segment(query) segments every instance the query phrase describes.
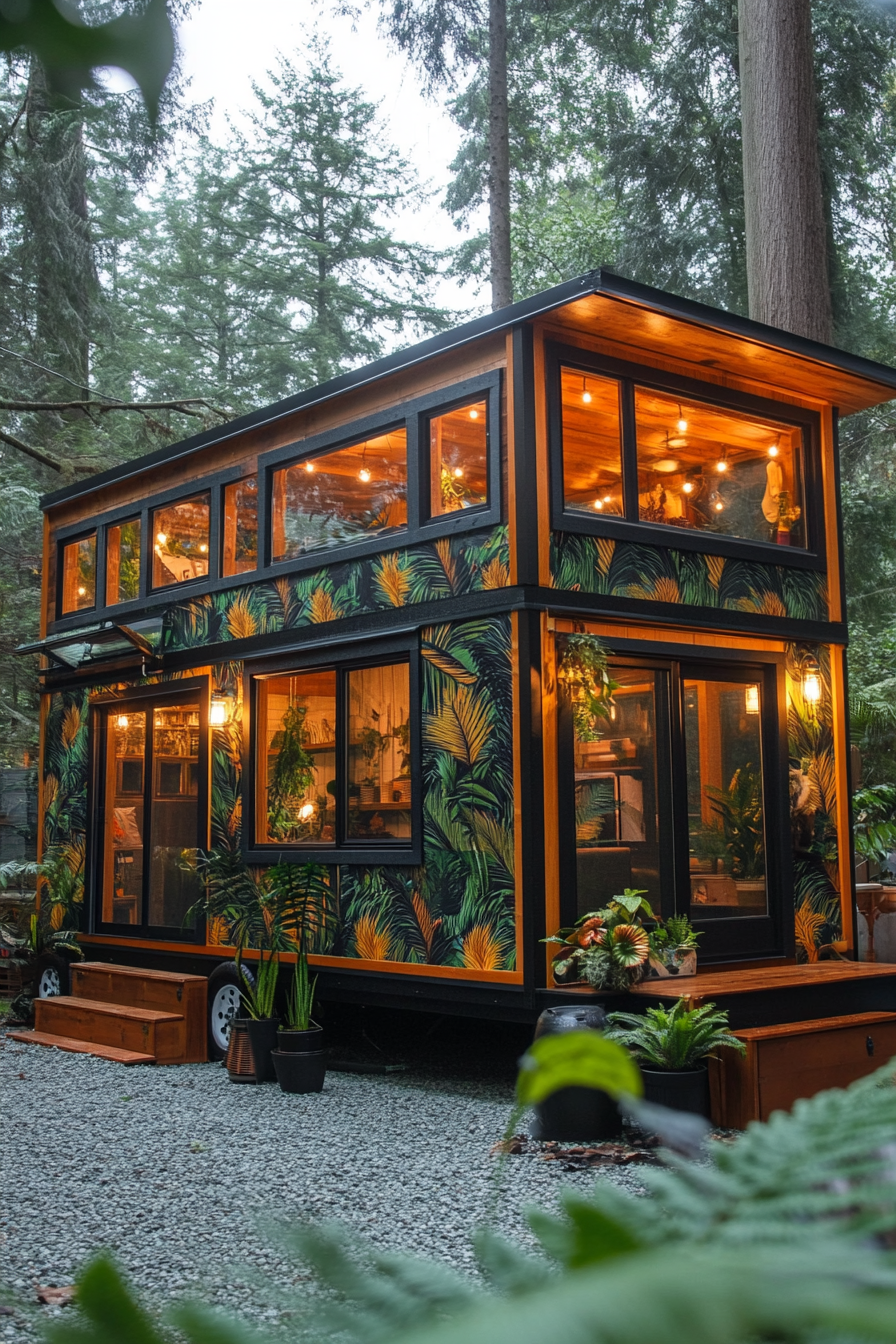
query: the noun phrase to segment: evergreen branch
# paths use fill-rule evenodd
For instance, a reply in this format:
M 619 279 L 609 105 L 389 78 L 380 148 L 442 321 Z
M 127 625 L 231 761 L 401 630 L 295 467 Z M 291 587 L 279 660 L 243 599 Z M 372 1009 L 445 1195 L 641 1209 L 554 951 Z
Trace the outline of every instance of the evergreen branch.
M 0 442 L 4 442 L 45 465 L 57 471 L 62 471 L 62 464 L 55 458 L 44 452 L 25 443 L 14 436 L 0 429 Z
M 141 413 L 162 410 L 174 410 L 184 414 L 197 416 L 202 412 L 192 407 L 205 408 L 226 419 L 231 413 L 202 398 L 190 398 L 152 402 L 117 402 L 112 405 L 90 399 L 58 402 L 16 400 L 0 398 L 0 410 L 24 413 L 48 411 L 57 412 L 80 411 L 86 414 L 101 413 L 112 411 L 129 411 Z

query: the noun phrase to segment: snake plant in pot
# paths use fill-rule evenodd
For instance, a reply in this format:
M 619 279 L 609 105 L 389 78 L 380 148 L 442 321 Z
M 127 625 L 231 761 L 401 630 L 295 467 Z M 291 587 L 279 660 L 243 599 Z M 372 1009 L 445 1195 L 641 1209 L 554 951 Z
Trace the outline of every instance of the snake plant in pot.
M 709 1090 L 706 1058 L 720 1048 L 730 1048 L 744 1054 L 746 1045 L 728 1031 L 728 1014 L 711 1003 L 689 1010 L 686 998 L 679 998 L 671 1008 L 659 1007 L 648 1008 L 644 1015 L 616 1012 L 608 1015 L 604 1035 L 627 1048 L 640 1066 L 647 1100 L 670 1108 L 709 1115 Z
M 235 1019 L 233 1026 L 244 1029 L 247 1033 L 254 1065 L 255 1082 L 273 1081 L 275 1075 L 272 1052 L 276 1042 L 278 1020 L 274 1014 L 274 1008 L 279 970 L 279 957 L 277 953 L 260 951 L 253 984 L 245 974 L 242 964 L 242 949 L 238 948 L 235 959 L 240 977 L 241 1003 L 247 1017 Z
M 277 1034 L 277 1048 L 272 1053 L 273 1063 L 282 1091 L 294 1093 L 320 1092 L 322 1088 L 326 1070 L 327 1051 L 323 1047 L 323 1030 L 311 1017 L 316 986 L 316 978 L 310 978 L 305 950 L 303 944 L 298 951 L 293 979 L 288 996 L 283 1025 Z

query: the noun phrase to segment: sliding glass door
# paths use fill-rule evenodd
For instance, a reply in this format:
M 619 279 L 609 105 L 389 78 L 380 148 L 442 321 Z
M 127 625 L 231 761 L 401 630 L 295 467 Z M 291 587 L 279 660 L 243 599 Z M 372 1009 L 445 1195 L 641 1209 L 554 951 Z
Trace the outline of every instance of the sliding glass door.
M 676 660 L 618 660 L 613 661 L 612 676 L 619 683 L 610 715 L 595 741 L 580 741 L 568 705 L 560 706 L 559 784 L 562 918 L 566 923 L 600 907 L 627 886 L 646 891 L 651 904 L 665 915 L 686 912 L 700 931 L 703 957 L 729 959 L 783 955 L 792 944 L 792 897 L 789 901 L 789 832 L 776 664 L 689 664 Z

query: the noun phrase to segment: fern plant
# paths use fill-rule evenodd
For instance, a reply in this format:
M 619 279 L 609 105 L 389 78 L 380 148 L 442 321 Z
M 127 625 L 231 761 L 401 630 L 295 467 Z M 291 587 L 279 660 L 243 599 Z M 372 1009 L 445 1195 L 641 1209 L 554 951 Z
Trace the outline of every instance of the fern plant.
M 745 1045 L 728 1031 L 728 1014 L 711 1004 L 688 1010 L 686 999 L 680 997 L 671 1008 L 658 1007 L 648 1008 L 643 1016 L 619 1012 L 608 1014 L 605 1036 L 624 1046 L 643 1066 L 662 1071 L 694 1070 L 714 1050 L 725 1047 L 744 1053 Z

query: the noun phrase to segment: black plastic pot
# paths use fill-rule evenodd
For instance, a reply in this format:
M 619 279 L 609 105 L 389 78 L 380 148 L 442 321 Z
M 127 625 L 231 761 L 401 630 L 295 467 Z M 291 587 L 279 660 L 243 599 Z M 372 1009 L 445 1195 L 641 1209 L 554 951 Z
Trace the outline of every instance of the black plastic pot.
M 314 1023 L 308 1030 L 293 1030 L 282 1028 L 277 1032 L 277 1049 L 283 1053 L 303 1053 L 316 1052 L 323 1049 L 324 1037 L 323 1029 Z
M 249 1040 L 255 1067 L 255 1076 L 258 1083 L 275 1080 L 275 1072 L 271 1054 L 276 1045 L 279 1022 L 274 1018 L 268 1019 L 249 1019 L 247 1025 Z
M 641 1071 L 644 1082 L 646 1101 L 672 1109 L 710 1117 L 710 1103 L 707 1065 L 703 1065 L 694 1070 L 670 1071 L 649 1070 L 642 1066 Z
M 318 1093 L 322 1091 L 326 1070 L 328 1051 L 324 1050 L 295 1053 L 275 1049 L 272 1053 L 272 1059 L 281 1090 L 285 1093 L 298 1094 Z
M 534 1107 L 535 1121 L 532 1132 L 533 1139 L 564 1141 L 611 1140 L 621 1136 L 623 1120 L 615 1101 L 606 1093 L 593 1088 L 573 1086 L 559 1090 Z M 577 1030 L 599 1030 L 605 1025 L 606 1015 L 601 1004 L 561 1006 L 547 1009 L 539 1016 L 534 1037 Z

